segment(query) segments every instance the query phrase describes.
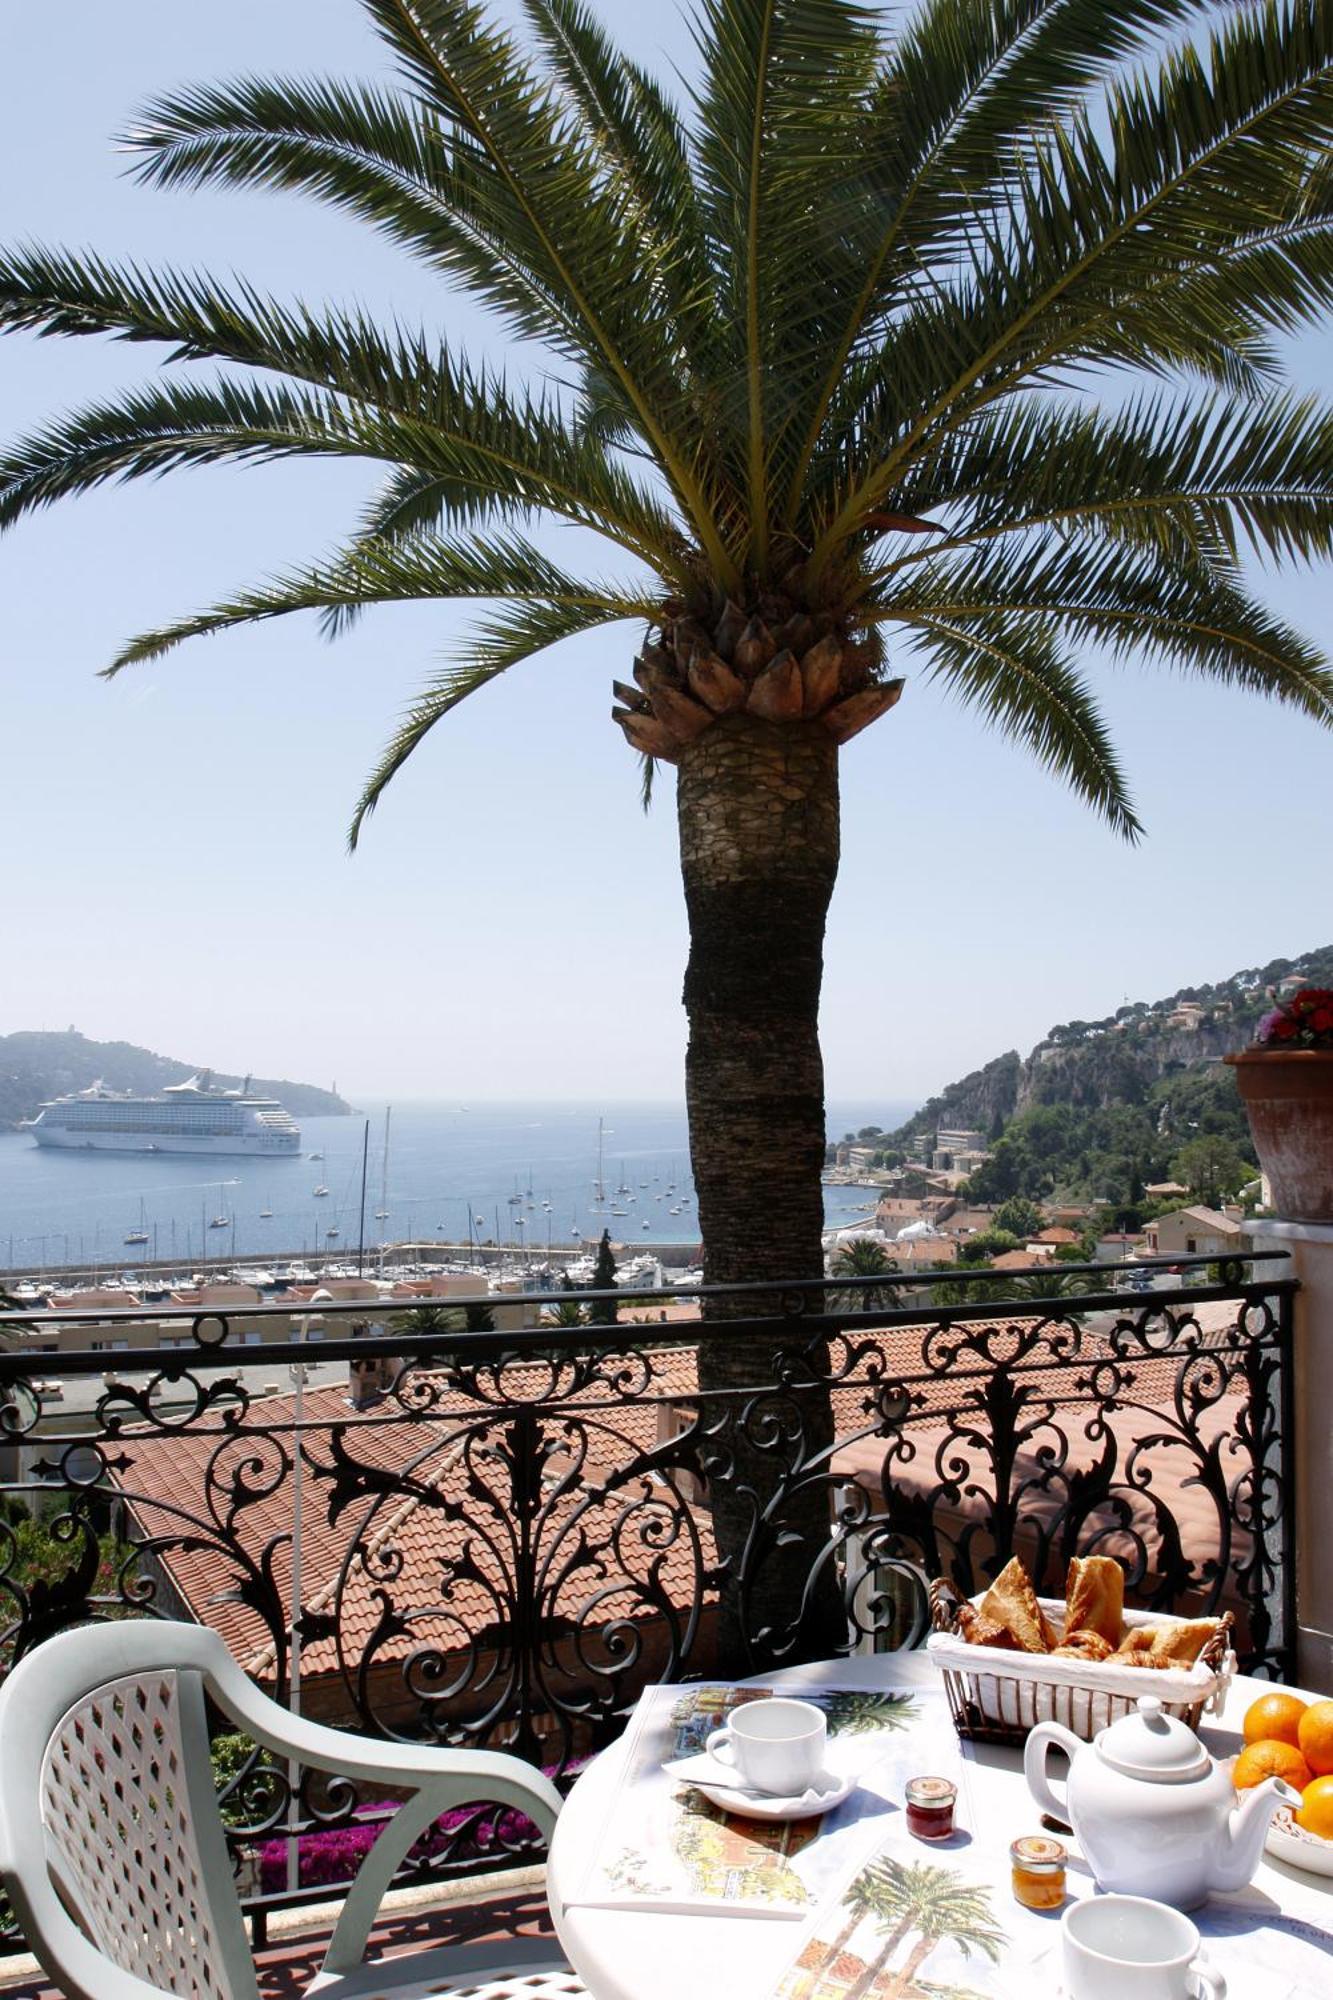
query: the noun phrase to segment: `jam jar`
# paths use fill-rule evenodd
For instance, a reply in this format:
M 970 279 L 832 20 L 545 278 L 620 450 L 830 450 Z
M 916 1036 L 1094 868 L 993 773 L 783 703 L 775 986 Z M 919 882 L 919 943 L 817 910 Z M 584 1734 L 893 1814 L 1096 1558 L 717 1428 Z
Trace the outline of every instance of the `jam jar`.
M 908 1780 L 906 1788 L 906 1818 L 909 1831 L 919 1839 L 938 1840 L 947 1838 L 954 1832 L 954 1812 L 957 1789 L 952 1781 L 940 1777 L 924 1776 Z
M 1066 1864 L 1066 1848 L 1061 1842 L 1046 1835 L 1020 1837 L 1012 1842 L 1010 1850 L 1013 1895 L 1020 1904 L 1031 1910 L 1044 1911 L 1060 1908 L 1065 1898 Z

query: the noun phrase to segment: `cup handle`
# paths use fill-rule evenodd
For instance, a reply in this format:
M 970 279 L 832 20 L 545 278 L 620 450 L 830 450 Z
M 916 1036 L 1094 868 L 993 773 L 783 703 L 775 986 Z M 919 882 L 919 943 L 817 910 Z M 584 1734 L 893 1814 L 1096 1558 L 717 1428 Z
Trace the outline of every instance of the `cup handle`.
M 1227 1985 L 1224 1975 L 1215 1969 L 1202 1952 L 1196 1956 L 1189 1969 L 1197 2000 L 1225 2000 Z
M 720 1762 L 734 1766 L 735 1760 L 732 1742 L 732 1732 L 728 1726 L 710 1732 L 705 1745 L 705 1752 Z

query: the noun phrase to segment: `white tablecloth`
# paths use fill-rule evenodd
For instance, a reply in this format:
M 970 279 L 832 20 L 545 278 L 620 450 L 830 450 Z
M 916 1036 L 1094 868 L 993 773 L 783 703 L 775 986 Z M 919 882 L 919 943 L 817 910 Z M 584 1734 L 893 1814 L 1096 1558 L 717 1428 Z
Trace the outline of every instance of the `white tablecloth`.
M 729 1916 L 678 1915 L 637 1909 L 565 1906 L 580 1879 L 589 1844 L 599 1836 L 617 1774 L 618 1745 L 611 1747 L 579 1778 L 558 1822 L 550 1850 L 548 1892 L 555 1925 L 568 1958 L 596 2000 L 766 2000 L 794 1954 L 801 1931 L 800 1923 Z M 1022 1775 L 1021 1753 L 1005 1747 L 970 1745 L 967 1785 L 978 1823 L 1005 1836 L 1035 1830 L 1036 1818 Z M 826 1682 L 875 1688 L 939 1686 L 939 1674 L 922 1652 L 816 1663 L 762 1678 L 791 1690 Z M 1312 1922 L 1333 1935 L 1333 1880 L 1297 1871 L 1264 1856 L 1254 1879 L 1253 1896 L 1270 1899 L 1284 1915 Z M 1250 1702 L 1272 1685 L 1237 1677 L 1223 1717 L 1200 1731 L 1214 1755 L 1230 1755 L 1240 1746 L 1240 1721 Z M 1089 1894 L 1092 1886 L 1071 1843 L 1070 1891 Z M 1252 2000 L 1251 1990 L 1232 1979 L 1232 2000 Z M 1052 1946 L 1058 1945 L 1053 1919 L 1033 1919 L 1033 1926 L 1050 1925 Z M 1037 2000 L 1044 1978 L 1026 1992 L 1026 2000 Z M 1056 1994 L 1054 1972 L 1045 1991 Z M 1010 1898 L 1006 1871 L 1001 1896 Z

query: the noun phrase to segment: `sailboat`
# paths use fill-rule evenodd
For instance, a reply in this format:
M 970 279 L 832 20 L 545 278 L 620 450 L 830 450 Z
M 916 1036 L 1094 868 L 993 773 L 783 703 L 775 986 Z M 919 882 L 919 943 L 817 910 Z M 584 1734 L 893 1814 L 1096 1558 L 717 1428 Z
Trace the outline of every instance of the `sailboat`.
M 597 1174 L 593 1184 L 593 1192 L 591 1204 L 594 1213 L 601 1211 L 605 1203 L 604 1171 L 603 1166 L 604 1138 L 604 1121 L 599 1116 L 598 1125 L 598 1157 Z
M 144 1199 L 140 1197 L 140 1215 L 138 1228 L 127 1232 L 123 1240 L 126 1245 L 133 1245 L 144 1244 L 150 1241 L 146 1224 L 146 1212 Z
M 270 1207 L 266 1206 L 259 1211 L 259 1215 L 260 1219 L 272 1219 L 274 1211 Z
M 210 1219 L 209 1225 L 210 1229 L 226 1228 L 231 1226 L 232 1218 L 227 1215 L 225 1208 L 225 1184 L 219 1184 L 220 1212 Z

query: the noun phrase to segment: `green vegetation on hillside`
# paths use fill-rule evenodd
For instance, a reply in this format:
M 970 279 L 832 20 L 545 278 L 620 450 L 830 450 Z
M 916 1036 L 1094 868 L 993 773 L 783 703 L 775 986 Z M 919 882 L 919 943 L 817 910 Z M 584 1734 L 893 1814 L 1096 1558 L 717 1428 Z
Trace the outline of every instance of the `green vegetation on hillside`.
M 1139 1101 L 1092 1107 L 1054 1103 L 1036 1104 L 1007 1123 L 988 1160 L 971 1176 L 966 1193 L 978 1201 L 1007 1203 L 1018 1196 L 1035 1203 L 1057 1196 L 1104 1203 L 1132 1226 L 1151 1205 L 1144 1191 L 1153 1184 L 1177 1181 L 1196 1199 L 1213 1203 L 1231 1196 L 1258 1174 L 1244 1111 L 1230 1070 L 1217 1064 L 1173 1074 L 1154 1085 Z
M 896 1132 L 882 1136 L 883 1151 L 916 1158 L 939 1127 L 976 1128 L 993 1143 L 1036 1105 L 1099 1109 L 1160 1104 L 1153 1092 L 1184 1074 L 1216 1066 L 1226 1052 L 1246 1046 L 1267 1004 L 1267 990 L 1293 975 L 1317 985 L 1333 985 L 1333 945 L 1236 972 L 1219 982 L 1184 987 L 1157 1002 L 1128 1002 L 1103 1019 L 1057 1023 L 1024 1060 L 1011 1051 L 944 1089 Z M 1234 1094 L 1223 1091 L 1229 1128 L 1243 1137 L 1245 1129 Z M 1093 1140 L 1094 1150 L 1115 1150 Z M 1151 1172 L 1148 1179 L 1165 1179 L 1165 1173 Z
M 865 1142 L 872 1130 L 877 1166 L 929 1158 L 937 1129 L 961 1127 L 982 1131 L 992 1153 L 965 1186 L 968 1198 L 987 1203 L 1094 1202 L 1131 1228 L 1173 1197 L 1155 1201 L 1145 1193 L 1149 1186 L 1175 1181 L 1194 1199 L 1214 1205 L 1233 1196 L 1258 1175 L 1248 1125 L 1231 1072 L 1220 1058 L 1250 1041 L 1271 989 L 1296 976 L 1310 984 L 1333 985 L 1333 945 L 1233 973 L 1219 982 L 1185 987 L 1156 1003 L 1128 1002 L 1103 1019 L 1056 1024 L 1024 1060 L 1011 1051 L 950 1086 L 890 1135 L 869 1127 L 858 1136 Z M 903 1180 L 898 1192 L 929 1192 L 924 1174 L 914 1186 Z

